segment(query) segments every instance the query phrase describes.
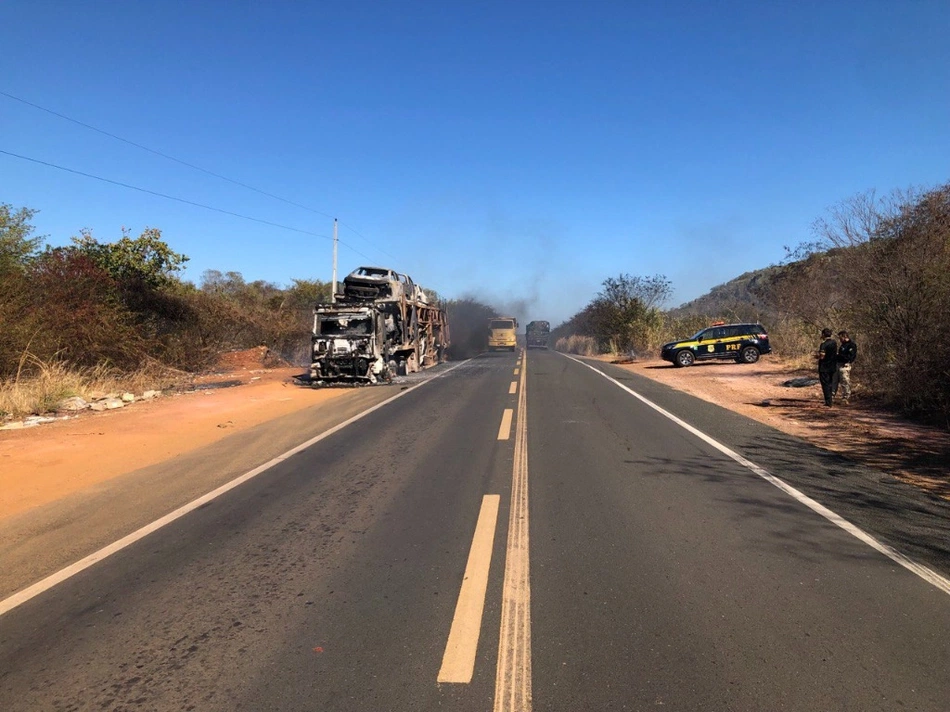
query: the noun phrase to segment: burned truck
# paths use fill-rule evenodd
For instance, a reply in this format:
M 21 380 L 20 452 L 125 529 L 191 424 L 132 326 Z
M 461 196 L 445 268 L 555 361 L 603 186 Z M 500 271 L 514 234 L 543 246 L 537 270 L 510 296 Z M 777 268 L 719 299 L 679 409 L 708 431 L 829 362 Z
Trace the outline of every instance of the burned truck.
M 416 372 L 444 361 L 449 343 L 449 330 L 444 310 L 425 301 L 420 290 L 392 290 L 382 297 L 372 298 L 364 292 L 355 294 L 344 282 L 344 290 L 331 304 L 319 304 L 315 307 L 311 345 L 311 367 L 306 381 L 313 386 L 336 384 L 373 384 L 390 382 L 394 376 Z
M 535 348 L 548 348 L 548 341 L 550 333 L 550 325 L 548 321 L 540 320 L 528 322 L 526 329 L 526 346 L 528 349 Z

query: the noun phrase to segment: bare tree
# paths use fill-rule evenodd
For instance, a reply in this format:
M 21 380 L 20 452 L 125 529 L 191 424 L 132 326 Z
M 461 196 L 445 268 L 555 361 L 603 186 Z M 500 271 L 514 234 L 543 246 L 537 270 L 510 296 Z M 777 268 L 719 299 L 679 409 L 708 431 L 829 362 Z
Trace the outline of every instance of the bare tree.
M 800 246 L 796 261 L 786 265 L 782 274 L 775 280 L 769 298 L 783 310 L 816 327 L 845 328 L 867 346 L 861 350 L 857 373 L 867 391 L 887 398 L 903 409 L 944 425 L 950 424 L 950 340 L 946 334 L 950 307 L 950 184 L 927 191 L 913 190 L 892 193 L 882 199 L 871 192 L 843 201 L 813 225 L 818 242 Z

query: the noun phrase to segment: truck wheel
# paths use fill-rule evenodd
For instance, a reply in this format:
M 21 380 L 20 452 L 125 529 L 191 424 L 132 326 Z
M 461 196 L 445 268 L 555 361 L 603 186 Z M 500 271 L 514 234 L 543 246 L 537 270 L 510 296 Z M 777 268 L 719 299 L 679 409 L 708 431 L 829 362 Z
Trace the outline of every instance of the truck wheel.
M 695 360 L 694 354 L 690 351 L 685 349 L 676 353 L 674 363 L 675 366 L 680 367 L 686 367 L 691 366 Z
M 751 364 L 756 362 L 759 358 L 759 350 L 753 346 L 748 346 L 743 348 L 737 361 L 737 362 Z

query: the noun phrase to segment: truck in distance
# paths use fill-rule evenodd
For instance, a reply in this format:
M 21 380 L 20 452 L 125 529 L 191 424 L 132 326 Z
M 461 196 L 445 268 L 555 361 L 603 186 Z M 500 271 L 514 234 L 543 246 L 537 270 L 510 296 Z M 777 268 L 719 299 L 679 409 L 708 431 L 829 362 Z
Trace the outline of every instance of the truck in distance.
M 503 350 L 515 351 L 517 344 L 516 336 L 517 322 L 516 318 L 512 317 L 493 317 L 489 322 L 488 326 L 489 330 L 488 347 L 488 351 Z
M 528 349 L 535 348 L 548 348 L 548 342 L 550 331 L 550 325 L 548 321 L 540 320 L 528 322 L 526 329 L 526 346 Z

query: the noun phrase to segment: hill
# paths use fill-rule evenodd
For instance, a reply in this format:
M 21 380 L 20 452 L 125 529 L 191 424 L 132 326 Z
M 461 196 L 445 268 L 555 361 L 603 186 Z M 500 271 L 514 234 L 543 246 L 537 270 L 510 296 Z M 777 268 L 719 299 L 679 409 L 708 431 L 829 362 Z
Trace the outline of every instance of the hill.
M 776 321 L 779 315 L 770 298 L 772 283 L 786 269 L 781 266 L 771 266 L 763 269 L 747 272 L 725 283 L 713 287 L 708 293 L 668 311 L 669 315 L 675 318 L 694 316 L 714 317 L 728 321 Z

